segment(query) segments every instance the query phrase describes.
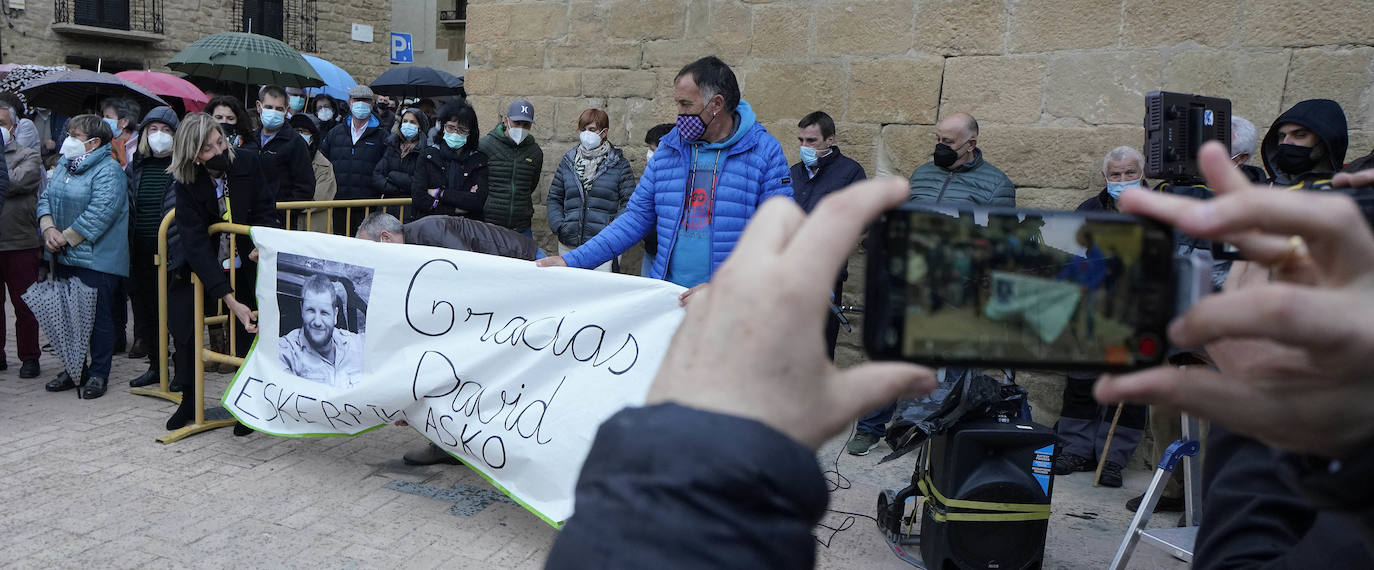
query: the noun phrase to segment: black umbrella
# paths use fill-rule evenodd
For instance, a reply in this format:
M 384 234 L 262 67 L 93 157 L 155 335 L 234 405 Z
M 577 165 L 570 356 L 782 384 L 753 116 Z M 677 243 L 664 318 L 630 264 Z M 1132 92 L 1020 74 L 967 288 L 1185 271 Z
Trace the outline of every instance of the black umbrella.
M 164 100 L 141 86 L 110 74 L 84 70 L 69 70 L 42 77 L 29 83 L 19 91 L 32 106 L 46 108 L 65 115 L 74 116 L 85 110 L 92 97 L 126 96 L 135 100 L 146 110 L 158 106 L 169 105 Z
M 428 97 L 465 94 L 463 78 L 441 70 L 425 67 L 410 66 L 391 68 L 368 85 L 377 94 L 401 97 Z

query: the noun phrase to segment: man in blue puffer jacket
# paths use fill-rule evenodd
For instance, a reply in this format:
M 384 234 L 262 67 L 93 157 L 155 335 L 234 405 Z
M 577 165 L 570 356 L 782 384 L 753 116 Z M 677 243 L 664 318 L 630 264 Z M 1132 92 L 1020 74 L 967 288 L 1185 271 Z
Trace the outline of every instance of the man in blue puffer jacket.
M 777 140 L 757 121 L 749 104 L 740 100 L 740 91 L 733 71 L 717 57 L 706 57 L 684 67 L 675 80 L 675 99 L 679 112 L 676 127 L 661 139 L 659 148 L 648 163 L 624 213 L 586 243 L 563 256 L 539 260 L 540 266 L 561 265 L 582 268 L 595 268 L 636 245 L 656 224 L 659 240 L 651 278 L 664 279 L 690 288 L 707 282 L 732 251 L 750 218 L 766 199 L 776 196 L 792 197 L 788 163 Z

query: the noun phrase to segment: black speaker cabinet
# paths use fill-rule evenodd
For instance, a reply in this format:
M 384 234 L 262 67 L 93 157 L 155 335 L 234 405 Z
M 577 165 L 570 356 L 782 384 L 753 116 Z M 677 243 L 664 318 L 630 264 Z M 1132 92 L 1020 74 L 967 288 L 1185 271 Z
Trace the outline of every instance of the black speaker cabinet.
M 1049 428 L 1029 422 L 1002 423 L 994 420 L 978 420 L 960 423 L 929 441 L 929 475 L 935 491 L 948 500 L 1027 505 L 1050 505 L 1052 493 L 1052 460 L 1057 437 Z M 1018 570 L 1040 568 L 1049 519 L 1010 521 L 959 520 L 953 513 L 998 514 L 994 511 L 958 507 L 945 509 L 932 505 L 937 499 L 928 498 L 921 523 L 921 551 L 926 567 L 931 570 L 962 569 Z

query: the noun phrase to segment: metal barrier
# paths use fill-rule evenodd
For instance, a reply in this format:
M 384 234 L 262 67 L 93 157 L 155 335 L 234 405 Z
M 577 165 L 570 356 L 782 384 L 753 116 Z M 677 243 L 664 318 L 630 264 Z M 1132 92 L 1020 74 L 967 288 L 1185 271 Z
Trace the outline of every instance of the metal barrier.
M 192 345 L 200 350 L 200 358 L 195 358 L 192 379 L 200 401 L 195 402 L 193 421 L 184 427 L 156 439 L 162 443 L 171 443 L 196 433 L 234 425 L 237 421 L 221 408 L 212 408 L 208 417 L 204 402 L 205 365 L 206 361 L 241 367 L 244 359 L 237 357 L 237 339 L 232 330 L 232 315 L 224 314 L 222 300 L 214 301 L 219 308 L 213 316 L 205 316 L 205 302 L 202 282 L 192 272 L 194 323 Z M 352 217 L 357 209 L 362 209 L 365 215 L 375 210 L 395 208 L 403 222 L 412 203 L 409 198 L 282 202 L 276 207 L 283 214 L 285 229 L 312 230 L 316 216 L 323 216 L 325 222 L 318 231 L 347 236 L 353 226 Z M 157 387 L 130 388 L 132 394 L 162 398 L 179 404 L 182 400 L 182 394 L 170 390 L 167 292 L 169 279 L 167 266 L 168 252 L 167 234 L 175 218 L 175 210 L 163 217 L 158 234 L 158 252 L 154 262 L 158 269 L 158 339 L 157 348 L 159 383 Z M 204 346 L 206 325 L 221 325 L 228 327 L 229 354 L 220 353 Z M 218 223 L 210 226 L 209 234 L 229 233 L 248 236 L 250 225 Z M 334 209 L 344 208 L 342 232 L 334 232 Z M 237 269 L 232 262 L 229 269 L 231 283 L 236 282 Z M 231 242 L 230 260 L 238 256 L 237 243 Z

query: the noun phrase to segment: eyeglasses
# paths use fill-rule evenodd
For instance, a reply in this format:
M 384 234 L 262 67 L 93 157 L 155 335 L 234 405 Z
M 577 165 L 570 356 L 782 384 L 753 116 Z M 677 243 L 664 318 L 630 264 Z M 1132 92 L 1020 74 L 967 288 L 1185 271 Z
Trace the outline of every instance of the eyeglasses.
M 444 125 L 444 132 L 447 133 L 465 135 L 469 134 L 469 129 L 463 126 L 459 125 Z

